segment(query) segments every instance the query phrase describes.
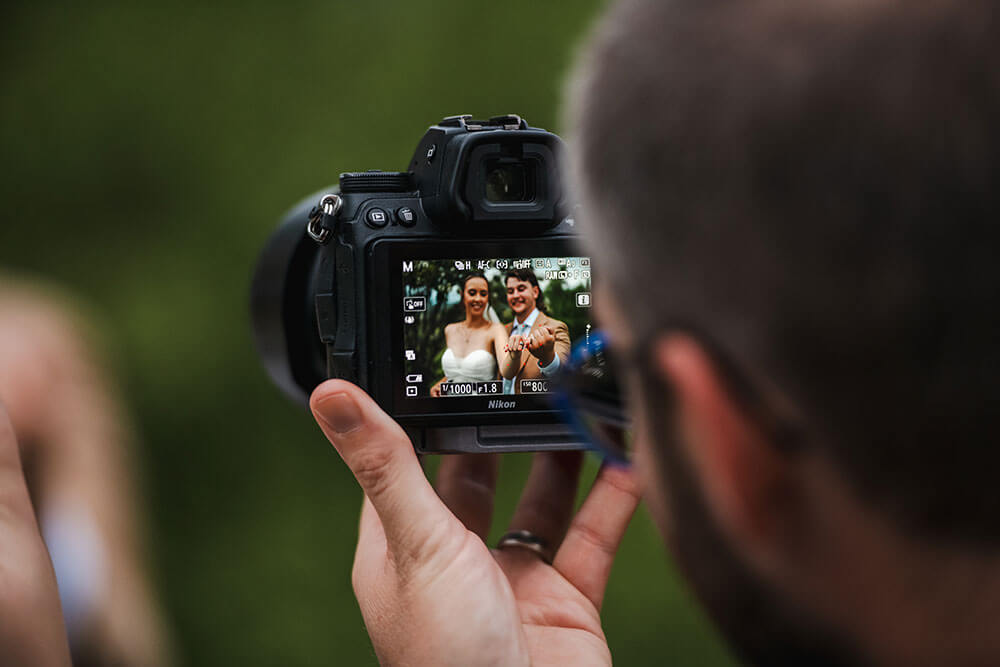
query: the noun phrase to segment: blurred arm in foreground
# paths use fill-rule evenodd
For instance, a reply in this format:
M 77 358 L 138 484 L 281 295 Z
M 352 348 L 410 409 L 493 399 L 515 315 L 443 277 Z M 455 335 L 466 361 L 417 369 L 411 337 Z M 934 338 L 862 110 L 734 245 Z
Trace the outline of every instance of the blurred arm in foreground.
M 3 445 L 11 478 L 20 478 L 14 434 L 19 444 L 27 484 L 55 570 L 64 617 L 76 664 L 166 665 L 166 644 L 137 539 L 136 503 L 129 450 L 132 434 L 104 370 L 87 342 L 86 327 L 58 298 L 36 288 L 13 286 L 8 279 L 0 290 L 0 395 L 14 428 Z M 30 502 L 25 498 L 23 532 L 35 531 Z M 47 572 L 31 578 L 39 596 L 48 587 Z M 42 617 L 24 622 L 33 628 L 51 625 L 49 620 Z M 0 604 L 13 604 L 6 593 Z M 9 560 L 0 566 L 19 566 Z M 45 612 L 53 606 L 46 600 Z

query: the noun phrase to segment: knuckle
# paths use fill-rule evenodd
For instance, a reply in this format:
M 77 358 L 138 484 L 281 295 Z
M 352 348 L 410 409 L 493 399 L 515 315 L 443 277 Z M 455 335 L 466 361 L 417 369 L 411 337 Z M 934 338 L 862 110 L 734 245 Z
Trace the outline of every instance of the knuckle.
M 388 487 L 391 482 L 393 467 L 395 456 L 392 450 L 386 447 L 362 446 L 351 459 L 350 467 L 355 477 L 364 490 L 370 495 L 379 495 Z
M 471 536 L 478 540 L 473 534 L 465 530 L 457 531 L 451 522 L 437 522 L 420 530 L 415 525 L 411 530 L 398 544 L 390 546 L 389 557 L 394 565 L 394 570 L 400 578 L 403 586 L 422 576 L 439 574 L 441 569 L 453 564 L 462 551 L 466 539 Z
M 641 498 L 641 489 L 637 478 L 633 471 L 609 467 L 602 471 L 603 481 L 616 491 L 628 497 L 631 501 L 638 502 Z
M 574 520 L 571 530 L 584 543 L 594 548 L 599 552 L 608 556 L 614 556 L 616 549 L 616 543 L 607 536 L 595 526 L 589 522 L 582 520 Z
M 351 575 L 351 585 L 356 598 L 360 601 L 367 597 L 372 587 L 372 580 L 370 568 L 370 564 L 366 564 L 361 558 L 356 556 L 353 565 Z

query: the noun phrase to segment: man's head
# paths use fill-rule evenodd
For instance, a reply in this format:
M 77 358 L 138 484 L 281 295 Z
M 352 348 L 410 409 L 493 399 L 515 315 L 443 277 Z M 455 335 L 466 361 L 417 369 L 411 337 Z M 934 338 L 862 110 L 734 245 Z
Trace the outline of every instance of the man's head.
M 791 628 L 807 654 L 811 645 L 898 656 L 921 615 L 948 595 L 932 581 L 905 610 L 906 577 L 924 577 L 938 561 L 959 562 L 1000 548 L 1000 485 L 994 481 L 1000 453 L 991 443 L 1000 426 L 1000 353 L 993 310 L 1000 283 L 995 255 L 1000 248 L 1000 32 L 991 2 L 859 0 L 809 2 L 709 0 L 634 0 L 618 4 L 604 20 L 577 73 L 569 105 L 575 185 L 591 253 L 604 269 L 602 314 L 621 348 L 650 340 L 645 369 L 630 379 L 640 427 L 639 455 L 648 466 L 652 504 L 690 576 L 723 625 L 733 632 L 755 620 L 754 635 L 742 642 L 748 655 L 775 657 L 775 645 L 793 646 L 783 631 Z M 791 451 L 775 445 L 731 382 L 730 366 L 747 379 L 752 392 L 799 429 L 802 446 Z M 999 593 L 964 582 L 971 595 Z M 901 635 L 872 636 L 887 624 Z
M 535 272 L 529 269 L 518 269 L 510 271 L 505 274 L 505 283 L 508 303 L 517 318 L 521 320 L 529 315 L 537 307 L 543 309 L 543 299 Z

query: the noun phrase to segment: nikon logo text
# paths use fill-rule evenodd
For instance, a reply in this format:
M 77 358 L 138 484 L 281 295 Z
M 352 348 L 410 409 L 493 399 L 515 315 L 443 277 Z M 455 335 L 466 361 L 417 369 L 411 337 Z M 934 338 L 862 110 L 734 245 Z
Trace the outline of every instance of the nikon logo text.
M 492 400 L 488 404 L 488 409 L 510 409 L 516 407 L 516 401 Z

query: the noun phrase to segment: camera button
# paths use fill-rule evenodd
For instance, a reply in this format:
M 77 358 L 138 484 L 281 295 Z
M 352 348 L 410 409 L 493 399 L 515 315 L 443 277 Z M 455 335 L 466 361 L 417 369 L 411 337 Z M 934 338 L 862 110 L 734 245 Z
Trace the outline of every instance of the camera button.
M 400 224 L 406 227 L 410 227 L 416 225 L 416 216 L 413 210 L 408 207 L 402 207 L 396 210 L 396 217 L 399 223 Z
M 377 228 L 382 228 L 388 223 L 389 217 L 386 211 L 380 208 L 372 208 L 367 211 L 365 218 L 367 224 L 372 227 Z

